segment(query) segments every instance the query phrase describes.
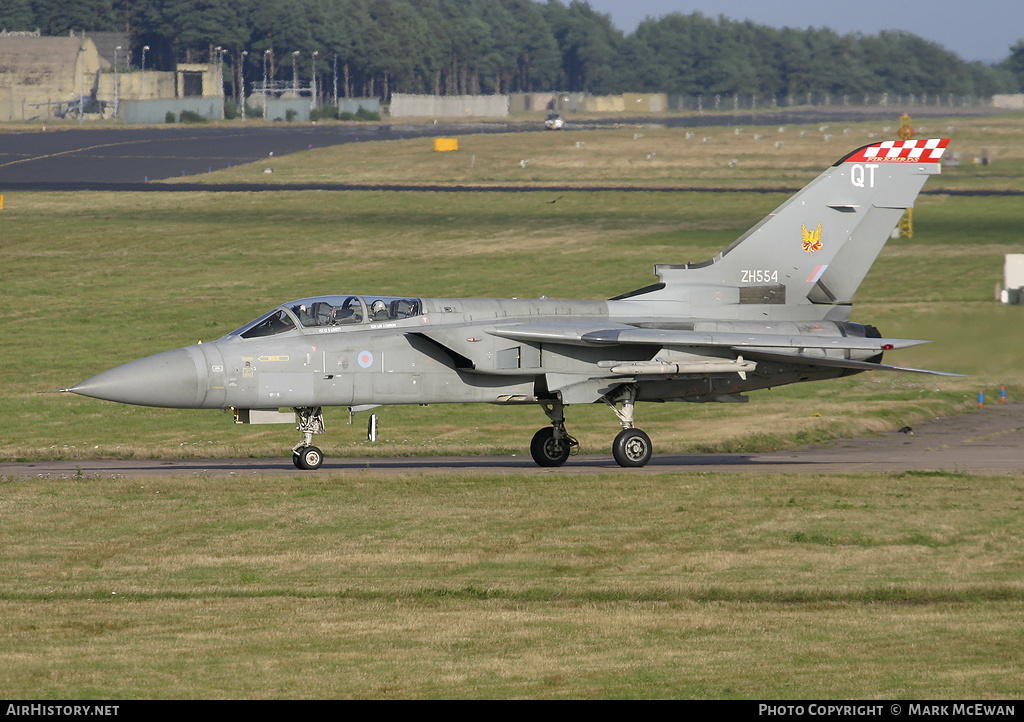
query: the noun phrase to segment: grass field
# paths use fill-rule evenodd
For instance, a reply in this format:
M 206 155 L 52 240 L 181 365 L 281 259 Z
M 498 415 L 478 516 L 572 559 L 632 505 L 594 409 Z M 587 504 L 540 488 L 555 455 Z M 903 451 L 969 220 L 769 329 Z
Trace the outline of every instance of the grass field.
M 372 697 L 1019 698 L 1023 692 L 1022 479 L 943 474 L 780 476 L 699 474 L 591 477 L 554 472 L 540 476 L 320 474 L 288 478 L 0 480 L 0 694 L 10 698 L 227 698 Z M 6 459 L 279 455 L 283 463 L 297 436 L 292 428 L 234 426 L 226 413 L 142 409 L 47 392 L 143 355 L 218 337 L 286 299 L 346 291 L 433 296 L 608 297 L 650 283 L 653 263 L 703 260 L 715 254 L 787 197 L 785 193 L 537 191 L 526 193 L 321 192 L 207 193 L 7 193 L 0 220 L 5 262 L 0 271 L 5 372 L 1 378 L 0 456 Z M 858 293 L 853 317 L 892 336 L 932 339 L 934 343 L 887 355 L 887 361 L 972 374 L 966 379 L 870 374 L 753 394 L 749 405 L 641 405 L 637 416 L 659 451 L 760 450 L 886 430 L 974 406 L 978 389 L 1024 394 L 1024 307 L 1005 307 L 993 300 L 1006 252 L 1023 252 L 1024 205 L 1019 197 L 933 194 L 919 198 L 912 237 L 890 242 Z M 645 128 L 461 137 L 457 153 L 434 153 L 428 140 L 364 143 L 274 159 L 271 177 L 258 164 L 201 176 L 203 182 L 291 181 L 651 185 L 750 189 L 800 186 L 845 153 L 887 133 L 881 123 L 825 128 L 776 127 L 687 131 Z M 525 453 L 530 435 L 547 420 L 537 408 L 434 406 L 381 409 L 383 443 L 368 445 L 361 422 L 348 427 L 344 410 L 331 410 L 323 446 L 327 455 Z M 931 122 L 921 133 L 951 136 L 963 162 L 928 182 L 927 190 L 1017 189 L 1024 174 L 1024 118 L 1009 116 Z M 569 428 L 588 452 L 605 450 L 618 425 L 604 406 L 569 409 Z
M 3 518 L 0 601 L 0 689 L 7 698 L 297 697 L 850 698 L 1019 698 L 1024 689 L 1021 663 L 1024 539 L 1021 517 L 1024 480 L 910 473 L 890 476 L 632 475 L 383 475 L 369 473 L 265 479 L 183 478 L 5 482 L 0 487 Z

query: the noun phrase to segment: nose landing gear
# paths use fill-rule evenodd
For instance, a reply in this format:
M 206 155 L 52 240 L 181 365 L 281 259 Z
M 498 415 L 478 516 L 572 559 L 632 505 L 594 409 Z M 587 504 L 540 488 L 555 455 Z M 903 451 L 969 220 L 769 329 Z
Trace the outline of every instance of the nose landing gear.
M 293 448 L 293 462 L 296 468 L 303 470 L 315 470 L 321 467 L 324 460 L 323 452 L 312 444 L 312 435 L 317 434 L 322 434 L 326 431 L 321 407 L 296 407 L 294 410 L 298 418 L 299 422 L 296 428 L 303 434 L 303 440 Z
M 315 446 L 309 445 L 293 451 L 293 462 L 296 468 L 304 470 L 314 470 L 320 468 L 324 458 L 321 450 Z

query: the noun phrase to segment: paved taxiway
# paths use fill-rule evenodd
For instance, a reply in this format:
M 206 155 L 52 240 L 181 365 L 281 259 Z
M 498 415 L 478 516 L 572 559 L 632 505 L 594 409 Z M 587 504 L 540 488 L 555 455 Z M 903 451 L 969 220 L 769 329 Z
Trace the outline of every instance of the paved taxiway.
M 242 476 L 293 474 L 315 475 L 376 473 L 468 473 L 571 474 L 714 472 L 779 474 L 784 473 L 822 473 L 940 471 L 992 475 L 1024 475 L 1024 402 L 991 405 L 956 416 L 938 419 L 917 427 L 910 433 L 892 432 L 872 437 L 844 440 L 793 451 L 758 454 L 656 454 L 649 465 L 641 469 L 624 470 L 617 466 L 609 454 L 583 454 L 570 458 L 566 465 L 555 470 L 536 467 L 525 448 L 522 455 L 503 457 L 470 457 L 328 458 L 320 471 L 299 473 L 287 458 L 143 460 L 89 460 L 0 463 L 0 479 L 99 477 Z

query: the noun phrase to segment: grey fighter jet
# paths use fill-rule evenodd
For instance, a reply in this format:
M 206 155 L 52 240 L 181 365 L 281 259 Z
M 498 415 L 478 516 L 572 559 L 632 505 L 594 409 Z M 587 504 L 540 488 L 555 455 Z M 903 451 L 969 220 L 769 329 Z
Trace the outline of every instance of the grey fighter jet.
M 322 406 L 347 406 L 356 411 L 386 404 L 486 403 L 539 405 L 551 421 L 532 438 L 531 455 L 540 466 L 561 466 L 579 445 L 565 427 L 566 406 L 602 402 L 612 409 L 622 426 L 611 447 L 615 460 L 624 467 L 644 466 L 653 454 L 650 437 L 634 425 L 635 402 L 746 402 L 745 392 L 797 382 L 835 378 L 869 370 L 941 373 L 882 364 L 883 352 L 925 342 L 882 337 L 874 327 L 849 321 L 853 295 L 906 209 L 912 206 L 927 177 L 938 173 L 948 139 L 875 142 L 845 156 L 714 258 L 703 263 L 655 266 L 658 283 L 603 301 L 394 297 L 352 293 L 308 298 L 285 303 L 216 341 L 160 353 L 109 370 L 64 390 L 105 400 L 157 407 L 208 409 L 233 408 L 237 423 L 295 422 L 303 438 L 293 449 L 293 463 L 300 469 L 318 469 L 324 460 L 312 437 L 324 432 Z

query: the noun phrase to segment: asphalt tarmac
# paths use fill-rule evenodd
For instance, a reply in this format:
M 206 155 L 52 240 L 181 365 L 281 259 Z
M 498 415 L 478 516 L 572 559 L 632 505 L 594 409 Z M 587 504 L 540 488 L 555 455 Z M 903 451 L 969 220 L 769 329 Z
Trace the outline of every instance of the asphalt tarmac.
M 542 468 L 535 465 L 525 447 L 522 455 L 503 457 L 396 457 L 328 458 L 318 471 L 297 471 L 288 457 L 253 459 L 74 460 L 0 463 L 0 479 L 141 478 L 185 476 L 235 477 L 273 475 L 356 475 L 368 472 L 410 474 L 453 473 L 485 473 L 537 475 L 564 474 L 602 475 L 612 473 L 647 474 L 698 472 L 775 474 L 890 473 L 909 471 L 934 471 L 986 475 L 1024 476 L 1024 402 L 997 403 L 956 416 L 937 419 L 906 432 L 892 432 L 876 436 L 834 442 L 793 451 L 757 454 L 658 454 L 656 437 L 654 458 L 645 468 L 624 470 L 617 466 L 609 453 L 572 456 L 562 468 Z
M 64 129 L 45 131 L 0 133 L 0 192 L 15 190 L 146 190 L 145 182 L 184 176 L 193 176 L 237 165 L 310 149 L 358 142 L 434 136 L 451 132 L 453 128 L 442 125 L 397 126 L 381 125 L 325 125 L 295 124 L 245 127 L 216 127 L 173 125 L 158 127 L 121 127 L 105 129 Z M 459 125 L 460 133 L 507 132 L 516 129 L 507 123 Z

